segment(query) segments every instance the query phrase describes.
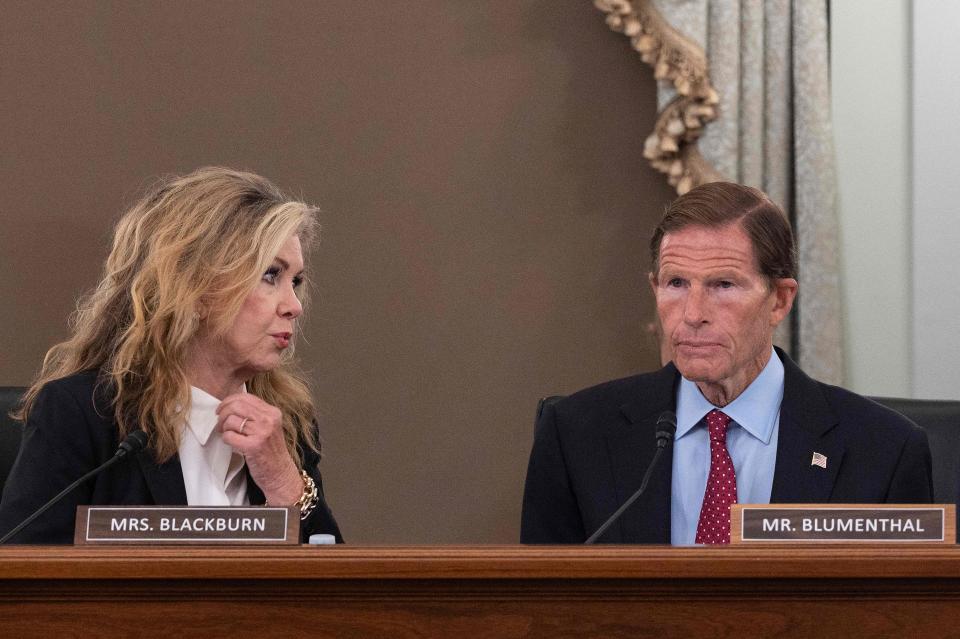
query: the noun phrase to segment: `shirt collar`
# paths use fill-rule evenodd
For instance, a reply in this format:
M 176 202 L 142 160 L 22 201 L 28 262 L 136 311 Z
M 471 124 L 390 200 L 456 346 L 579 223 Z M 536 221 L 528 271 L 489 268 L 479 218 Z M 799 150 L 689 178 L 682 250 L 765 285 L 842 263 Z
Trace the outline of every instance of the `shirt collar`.
M 190 409 L 186 419 L 186 425 L 192 432 L 201 445 L 205 446 L 214 430 L 217 422 L 216 410 L 220 402 L 217 398 L 198 388 L 191 386 L 191 396 Z
M 757 377 L 736 399 L 721 410 L 754 437 L 768 444 L 778 419 L 784 388 L 784 367 L 776 352 L 772 351 L 769 361 Z M 681 438 L 693 429 L 709 411 L 717 408 L 706 399 L 694 382 L 681 377 L 677 399 L 677 426 L 676 439 Z
M 190 409 L 186 419 L 186 427 L 191 431 L 202 446 L 206 446 L 216 426 L 218 418 L 216 411 L 221 401 L 208 393 L 196 387 L 190 386 L 191 396 Z M 245 383 L 241 392 L 246 392 Z

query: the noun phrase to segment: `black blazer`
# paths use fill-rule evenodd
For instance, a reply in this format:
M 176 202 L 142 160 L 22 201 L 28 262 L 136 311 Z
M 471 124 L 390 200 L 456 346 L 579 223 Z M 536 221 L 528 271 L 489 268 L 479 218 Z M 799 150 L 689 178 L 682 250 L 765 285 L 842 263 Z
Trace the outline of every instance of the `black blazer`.
M 578 392 L 544 408 L 536 430 L 526 478 L 521 525 L 522 543 L 581 543 L 637 490 L 654 453 L 656 422 L 662 411 L 676 409 L 676 387 L 681 376 L 671 363 L 659 371 L 616 380 Z M 906 418 L 857 394 L 810 379 L 783 351 L 777 350 L 785 369 L 785 385 L 780 414 L 778 446 L 771 498 L 771 503 L 930 503 L 933 498 L 930 451 L 925 432 Z M 667 446 L 645 492 L 600 539 L 610 543 L 670 543 L 672 460 L 672 446 Z M 828 457 L 827 469 L 810 464 L 815 451 Z
M 118 446 L 118 434 L 105 384 L 97 385 L 96 371 L 87 371 L 45 384 L 38 396 L 25 425 L 20 451 L 5 485 L 0 506 L 0 535 L 5 534 L 73 481 L 112 457 Z M 131 460 L 121 462 L 80 486 L 13 538 L 10 543 L 68 544 L 73 542 L 76 509 L 78 505 L 186 505 L 187 501 L 179 456 L 157 465 L 148 448 Z M 301 536 L 304 541 L 312 533 L 332 533 L 338 542 L 343 542 L 337 524 L 323 497 L 317 454 L 310 452 L 303 458 L 303 466 L 316 482 L 321 494 L 320 502 L 308 518 L 301 522 Z M 262 492 L 248 475 L 248 494 L 251 504 L 262 504 L 265 500 Z

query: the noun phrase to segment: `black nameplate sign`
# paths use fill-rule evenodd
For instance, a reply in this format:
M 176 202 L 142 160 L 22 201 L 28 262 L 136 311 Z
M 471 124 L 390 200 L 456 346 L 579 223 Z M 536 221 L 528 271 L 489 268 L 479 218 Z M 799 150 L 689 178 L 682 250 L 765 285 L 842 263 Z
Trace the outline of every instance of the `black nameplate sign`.
M 955 543 L 955 505 L 920 505 L 888 504 L 884 505 L 832 504 L 785 504 L 753 505 L 735 504 L 731 512 L 731 543 L 762 542 L 894 542 Z
M 178 506 L 79 506 L 77 512 L 74 544 L 299 544 L 299 510 L 295 507 L 200 507 Z

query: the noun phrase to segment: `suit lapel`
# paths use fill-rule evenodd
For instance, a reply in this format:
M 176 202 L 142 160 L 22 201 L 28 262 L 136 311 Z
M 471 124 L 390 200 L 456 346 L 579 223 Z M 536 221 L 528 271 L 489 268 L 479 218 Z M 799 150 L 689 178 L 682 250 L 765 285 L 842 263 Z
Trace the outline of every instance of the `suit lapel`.
M 148 488 L 153 499 L 153 503 L 157 505 L 187 505 L 187 500 L 181 464 L 178 455 L 174 455 L 171 459 L 161 464 L 156 463 L 149 451 L 144 451 L 137 459 L 144 476 Z
M 620 421 L 608 425 L 605 436 L 613 470 L 616 508 L 630 498 L 639 487 L 656 450 L 656 427 L 658 418 L 663 411 L 676 409 L 674 389 L 678 375 L 672 364 L 654 374 L 652 388 L 638 388 L 635 397 L 622 405 Z M 621 517 L 605 536 L 605 541 L 619 543 L 670 543 L 670 501 L 673 445 L 669 443 L 660 458 L 645 492 Z
M 801 371 L 797 365 L 784 353 L 777 349 L 785 368 L 784 398 L 781 406 L 776 465 L 771 497 L 771 503 L 824 503 L 829 501 L 840 465 L 845 451 L 844 446 L 832 436 L 832 431 L 839 421 L 826 401 L 818 384 Z M 825 469 L 812 463 L 815 452 L 826 458 Z

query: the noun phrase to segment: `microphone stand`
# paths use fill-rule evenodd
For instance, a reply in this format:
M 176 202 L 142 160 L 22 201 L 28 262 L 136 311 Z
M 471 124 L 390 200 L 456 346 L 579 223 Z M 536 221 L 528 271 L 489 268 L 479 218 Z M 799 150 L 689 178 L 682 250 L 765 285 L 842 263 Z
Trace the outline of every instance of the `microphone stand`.
M 85 474 L 59 493 L 0 539 L 0 545 L 4 544 L 77 487 L 84 482 L 132 454 L 134 455 L 145 447 L 147 439 L 146 434 L 141 430 L 137 430 L 130 433 L 120 445 L 114 456 L 96 468 Z
M 657 442 L 657 448 L 642 480 L 640 488 L 609 517 L 583 544 L 587 545 L 593 545 L 606 531 L 645 491 L 653 470 L 667 443 L 672 440 L 676 430 L 676 415 L 670 411 L 665 411 L 658 419 L 657 425 L 659 429 L 656 434 Z

